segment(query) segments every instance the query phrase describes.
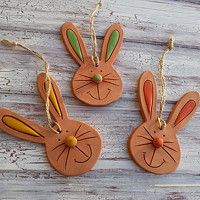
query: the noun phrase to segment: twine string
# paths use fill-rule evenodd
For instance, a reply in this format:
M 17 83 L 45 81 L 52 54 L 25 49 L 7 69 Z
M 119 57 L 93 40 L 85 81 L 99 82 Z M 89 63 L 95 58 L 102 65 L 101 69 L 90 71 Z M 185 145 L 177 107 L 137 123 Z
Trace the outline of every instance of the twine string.
M 48 121 L 48 125 L 50 129 L 57 133 L 59 133 L 61 132 L 61 128 L 59 124 L 55 121 L 52 118 L 49 110 L 50 102 L 49 104 L 49 99 L 51 87 L 51 79 L 49 73 L 49 64 L 44 58 L 42 54 L 34 50 L 27 47 L 26 46 L 14 41 L 6 40 L 8 39 L 4 39 L 0 42 L 6 46 L 11 47 L 17 47 L 17 46 L 22 48 L 32 54 L 37 57 L 44 62 L 44 71 L 46 76 L 45 79 L 46 98 L 45 104 L 45 108 Z M 58 129 L 57 130 L 53 128 L 53 125 L 56 125 Z
M 164 119 L 163 118 L 163 114 L 166 98 L 166 82 L 164 74 L 164 65 L 166 54 L 170 52 L 173 49 L 174 45 L 174 37 L 172 36 L 170 36 L 169 40 L 168 45 L 165 49 L 163 53 L 161 55 L 159 59 L 159 65 L 158 63 L 159 71 L 159 76 L 161 83 L 161 92 L 160 107 L 158 115 L 159 128 L 162 130 L 166 127 L 166 123 Z
M 99 65 L 99 58 L 97 54 L 97 42 L 96 33 L 94 27 L 94 19 L 97 13 L 102 6 L 102 1 L 100 0 L 96 5 L 96 6 L 93 12 L 91 13 L 90 18 L 90 33 L 92 42 L 92 46 L 93 50 L 91 51 L 93 51 L 92 56 L 92 60 L 95 66 L 98 67 Z

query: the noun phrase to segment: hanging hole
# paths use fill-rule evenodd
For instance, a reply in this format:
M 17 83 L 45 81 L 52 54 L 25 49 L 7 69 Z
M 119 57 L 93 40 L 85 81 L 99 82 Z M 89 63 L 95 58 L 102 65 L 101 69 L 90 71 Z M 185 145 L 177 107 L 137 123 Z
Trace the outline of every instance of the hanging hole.
M 61 133 L 61 131 L 58 127 L 57 132 Z

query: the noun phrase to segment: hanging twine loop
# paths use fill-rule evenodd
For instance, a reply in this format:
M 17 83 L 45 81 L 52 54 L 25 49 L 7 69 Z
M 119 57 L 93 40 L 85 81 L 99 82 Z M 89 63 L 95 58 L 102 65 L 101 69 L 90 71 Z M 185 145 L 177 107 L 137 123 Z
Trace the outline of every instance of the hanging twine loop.
M 162 116 L 163 116 L 163 114 L 166 98 L 166 82 L 164 74 L 164 63 L 166 54 L 170 52 L 173 49 L 174 45 L 174 37 L 172 36 L 170 36 L 169 40 L 168 45 L 165 49 L 163 53 L 161 55 L 159 59 L 159 65 L 158 63 L 159 71 L 159 76 L 161 83 L 161 94 L 160 105 L 160 109 L 158 115 L 159 128 L 162 130 L 166 127 L 166 123 Z
M 100 0 L 96 5 L 96 6 L 93 12 L 91 13 L 90 18 L 90 32 L 92 43 L 93 52 L 91 57 L 93 62 L 96 67 L 100 66 L 99 65 L 99 58 L 97 54 L 97 42 L 96 33 L 94 27 L 94 19 L 97 13 L 102 6 L 102 1 Z
M 48 121 L 49 128 L 55 132 L 55 133 L 59 133 L 61 132 L 61 128 L 59 124 L 55 121 L 52 118 L 49 109 L 49 99 L 51 87 L 51 79 L 49 73 L 49 66 L 48 62 L 44 59 L 43 55 L 36 51 L 27 47 L 26 46 L 21 44 L 14 41 L 6 40 L 8 39 L 4 39 L 0 42 L 6 46 L 11 47 L 20 47 L 24 49 L 30 53 L 37 57 L 44 62 L 44 71 L 46 76 L 45 81 L 46 95 L 45 108 Z M 52 127 L 55 125 L 57 126 L 57 130 L 56 130 Z M 60 131 L 57 131 L 58 130 Z

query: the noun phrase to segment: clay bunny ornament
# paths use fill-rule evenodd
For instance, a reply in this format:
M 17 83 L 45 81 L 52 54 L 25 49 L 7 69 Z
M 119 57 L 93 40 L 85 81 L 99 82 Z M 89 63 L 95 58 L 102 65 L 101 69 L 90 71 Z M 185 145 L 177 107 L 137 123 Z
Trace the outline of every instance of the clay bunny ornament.
M 102 106 L 107 105 L 115 101 L 121 97 L 122 93 L 122 81 L 119 75 L 115 69 L 114 70 L 113 64 L 116 58 L 121 46 L 123 38 L 123 30 L 119 24 L 114 24 L 109 27 L 104 38 L 100 59 L 99 66 L 95 66 L 90 56 L 89 56 L 83 40 L 80 34 L 77 29 L 72 23 L 66 22 L 61 28 L 61 34 L 65 45 L 72 57 L 79 66 L 78 70 L 76 72 L 73 77 L 72 82 L 72 89 L 75 96 L 81 101 L 89 105 L 96 106 Z
M 15 113 L 3 108 L 0 109 L 0 129 L 5 132 L 16 137 L 34 142 L 39 143 L 45 144 L 46 151 L 48 159 L 51 165 L 60 173 L 66 176 L 73 176 L 80 175 L 90 170 L 94 165 L 99 157 L 102 146 L 102 141 L 100 136 L 97 131 L 88 125 L 82 122 L 71 119 L 68 116 L 58 87 L 55 81 L 51 77 L 51 87 L 49 99 L 50 101 L 50 112 L 57 122 L 61 128 L 61 132 L 56 134 L 53 130 L 49 130 Z M 41 97 L 44 101 L 46 100 L 45 79 L 46 75 L 42 73 L 38 75 L 37 83 L 39 92 Z
M 172 172 L 177 168 L 180 160 L 180 149 L 178 140 L 176 134 L 181 128 L 185 126 L 197 109 L 200 101 L 200 97 L 198 92 L 189 92 L 184 95 L 176 104 L 173 109 L 167 121 L 166 126 L 163 130 L 160 130 L 157 115 L 157 102 L 156 85 L 153 74 L 149 71 L 145 71 L 141 76 L 139 80 L 139 90 L 138 92 L 140 101 L 142 116 L 143 114 L 144 121 L 139 127 L 134 130 L 130 136 L 129 141 L 129 151 L 132 157 L 137 164 L 146 171 L 151 172 L 157 174 L 164 174 Z

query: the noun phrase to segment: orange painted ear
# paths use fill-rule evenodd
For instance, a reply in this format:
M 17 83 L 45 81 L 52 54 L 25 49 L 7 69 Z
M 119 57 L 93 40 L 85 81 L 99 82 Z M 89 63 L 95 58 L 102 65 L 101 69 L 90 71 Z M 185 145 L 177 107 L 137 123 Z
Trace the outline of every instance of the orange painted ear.
M 156 85 L 155 80 L 153 74 L 149 71 L 145 71 L 141 76 L 139 80 L 139 96 L 140 100 L 141 108 L 142 113 L 145 120 L 145 121 L 157 119 L 157 100 Z
M 191 119 L 192 115 L 194 114 L 197 109 L 199 105 L 200 99 L 199 93 L 197 92 L 188 92 L 177 102 L 172 111 L 170 115 L 167 123 L 171 126 L 177 131 L 178 131 L 183 127 L 185 126 L 187 122 Z
M 49 108 L 50 112 L 55 119 L 58 123 L 64 121 L 62 120 L 66 120 L 68 118 L 67 116 L 67 112 L 64 104 L 63 99 L 61 95 L 58 87 L 55 81 L 51 78 L 51 86 L 49 100 Z M 44 102 L 46 102 L 46 96 L 45 81 L 46 77 L 45 73 L 42 73 L 38 75 L 37 80 L 38 92 L 39 90 L 40 95 Z
M 117 55 L 119 52 L 123 39 L 123 30 L 120 25 L 121 24 L 112 24 L 108 29 L 105 35 L 102 47 L 101 56 L 101 60 L 104 62 L 110 62 L 108 63 L 113 64 L 116 59 Z
M 75 61 L 80 65 L 82 65 L 84 62 L 85 64 L 85 59 L 87 59 L 88 55 L 85 45 L 81 36 L 79 32 L 75 26 L 71 23 L 69 22 L 67 22 L 63 24 L 61 28 L 61 32 L 62 38 L 64 42 L 66 48 L 69 52 Z
M 16 137 L 30 141 L 40 143 L 44 143 L 44 139 L 45 137 L 49 132 L 48 130 L 25 118 L 17 114 L 6 109 L 2 108 L 1 110 L 0 108 L 0 129 L 5 132 Z

